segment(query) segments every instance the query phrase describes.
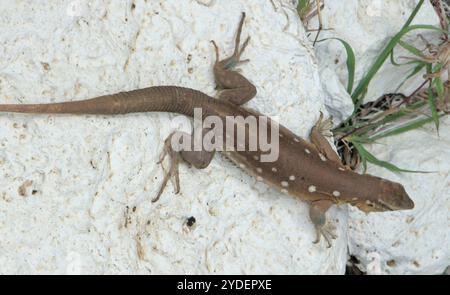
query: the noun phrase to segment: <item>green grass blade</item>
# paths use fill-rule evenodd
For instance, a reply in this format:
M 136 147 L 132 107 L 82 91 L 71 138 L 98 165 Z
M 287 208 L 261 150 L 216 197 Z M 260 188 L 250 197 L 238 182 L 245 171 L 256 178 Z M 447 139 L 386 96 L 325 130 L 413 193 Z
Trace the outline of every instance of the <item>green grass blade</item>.
M 306 8 L 309 4 L 309 0 L 299 0 L 298 5 L 299 6 L 297 6 L 299 10 Z
M 360 129 L 356 132 L 353 134 L 360 136 L 361 136 L 368 133 L 368 132 L 372 131 L 381 126 L 397 120 L 401 118 L 414 112 L 414 111 L 427 104 L 426 102 L 420 101 L 406 107 L 402 108 L 391 114 L 376 122 L 370 123 L 365 126 L 359 126 Z M 353 128 L 355 127 L 354 125 Z
M 417 173 L 428 173 L 430 172 L 422 171 L 417 171 L 404 169 L 400 168 L 397 166 L 386 161 L 380 160 L 364 148 L 362 144 L 358 142 L 352 142 L 358 151 L 361 158 L 373 164 L 384 168 L 394 172 L 398 172 Z
M 428 98 L 428 102 L 431 112 L 432 118 L 434 122 L 438 133 L 439 133 L 439 115 L 436 106 L 436 100 L 431 87 L 431 83 L 430 82 L 430 86 L 427 90 Z
M 428 89 L 427 90 L 427 100 L 436 128 L 436 129 L 439 134 L 439 116 L 436 105 L 436 99 L 432 88 L 433 84 L 433 80 L 430 80 Z M 433 65 L 428 63 L 427 68 L 427 74 L 431 74 L 433 71 Z M 440 68 L 438 64 L 436 68 Z
M 421 51 L 413 46 L 401 40 L 399 40 L 398 44 L 414 55 L 421 57 L 423 57 L 423 55 Z M 399 63 L 395 61 L 394 56 L 394 48 L 390 53 L 390 62 L 395 66 L 399 66 L 411 64 L 416 63 L 420 62 L 416 60 L 415 60 L 404 63 Z
M 442 80 L 443 79 L 439 77 L 435 77 L 437 78 L 433 79 L 433 84 L 439 97 L 442 97 L 444 94 L 445 88 L 444 84 Z
M 302 17 L 303 18 L 304 18 L 308 12 L 310 5 L 311 5 L 310 0 L 299 0 L 297 7 L 297 12 L 302 20 L 303 21 Z
M 352 98 L 356 108 L 358 107 L 361 99 L 361 95 L 366 91 L 371 80 L 376 73 L 384 62 L 402 36 L 406 33 L 406 30 L 413 20 L 423 4 L 425 0 L 420 0 L 403 26 L 399 33 L 396 34 L 390 41 L 386 47 L 378 57 L 375 62 L 369 70 L 368 72 L 359 83 L 352 95 Z
M 434 121 L 434 118 L 430 117 L 419 119 L 405 124 L 397 128 L 389 130 L 385 132 L 378 134 L 374 136 L 370 137 L 370 141 L 373 142 L 382 138 L 401 134 L 421 127 L 424 125 Z M 439 116 L 441 117 L 444 115 L 442 114 Z
M 355 55 L 353 50 L 349 43 L 339 38 L 327 38 L 319 41 L 332 40 L 337 40 L 341 42 L 345 49 L 347 57 L 346 60 L 347 70 L 348 74 L 347 91 L 350 95 L 353 89 L 355 73 L 356 61 Z
M 435 88 L 438 95 L 438 97 L 442 97 L 444 94 L 445 89 L 443 88 L 445 87 L 441 77 L 439 76 L 434 78 L 432 84 Z M 434 66 L 433 71 L 434 73 L 438 72 L 442 70 L 442 64 L 439 64 L 439 63 Z
M 396 62 L 394 58 L 394 50 L 391 50 L 390 55 L 390 61 L 392 65 L 397 66 L 401 66 L 402 64 Z
M 363 173 L 366 173 L 367 169 L 367 160 L 364 158 L 362 158 L 363 169 Z
M 401 88 L 406 81 L 417 74 L 421 71 L 423 70 L 426 65 L 426 63 L 422 62 L 418 62 L 418 63 L 413 69 L 409 75 L 402 81 L 396 89 L 396 92 Z
M 370 82 L 388 57 L 390 53 L 395 46 L 404 35 L 409 32 L 413 30 L 422 29 L 427 29 L 441 31 L 443 30 L 431 25 L 413 25 L 403 29 L 393 37 L 385 48 L 377 58 L 372 66 L 364 77 L 359 83 L 352 94 L 352 98 L 354 103 L 356 107 L 359 107 L 362 102 L 363 95 L 367 90 L 368 86 Z
M 420 57 L 424 57 L 421 51 L 415 47 L 401 40 L 399 40 L 398 44 L 406 50 L 416 56 Z

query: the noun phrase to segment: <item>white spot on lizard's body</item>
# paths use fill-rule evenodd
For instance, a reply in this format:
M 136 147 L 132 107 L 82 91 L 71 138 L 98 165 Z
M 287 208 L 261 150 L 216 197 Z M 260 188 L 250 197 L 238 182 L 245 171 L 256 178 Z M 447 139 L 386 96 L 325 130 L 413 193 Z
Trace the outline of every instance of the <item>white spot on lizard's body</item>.
M 263 180 L 264 179 L 260 176 L 257 176 L 256 180 L 257 178 L 257 181 L 262 182 Z
M 297 178 L 293 175 L 291 175 L 289 178 L 289 180 L 293 181 Z
M 281 189 L 281 192 L 283 193 L 287 193 L 289 192 L 285 189 Z
M 256 155 L 252 157 L 254 158 L 254 160 L 258 161 L 259 159 L 260 158 Z
M 311 193 L 316 192 L 316 186 L 312 185 L 311 184 L 308 188 L 308 191 Z
M 296 137 L 294 137 L 294 141 L 296 142 L 300 142 L 300 140 Z
M 321 153 L 319 153 L 319 156 L 322 161 L 327 161 L 327 158 Z
M 308 155 L 309 154 L 311 153 L 309 149 L 306 148 L 305 151 Z
M 338 197 L 342 194 L 338 191 L 333 191 L 332 195 L 333 193 L 333 196 Z
M 247 166 L 241 163 L 239 166 L 241 167 L 239 168 L 245 169 L 246 167 Z
M 262 173 L 262 169 L 258 167 L 257 170 L 256 168 L 257 173 Z
M 277 172 L 277 168 L 276 167 L 272 167 L 271 171 L 272 169 L 272 172 Z
M 283 187 L 288 187 L 289 185 L 290 184 L 286 181 L 282 181 L 281 184 Z
M 342 167 L 337 168 L 341 171 L 345 171 L 346 170 Z

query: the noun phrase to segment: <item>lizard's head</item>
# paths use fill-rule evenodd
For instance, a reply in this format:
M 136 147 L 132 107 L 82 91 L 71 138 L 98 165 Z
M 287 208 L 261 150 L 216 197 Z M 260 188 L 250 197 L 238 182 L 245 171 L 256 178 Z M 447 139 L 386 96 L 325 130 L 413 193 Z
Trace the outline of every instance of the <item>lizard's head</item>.
M 373 183 L 370 190 L 367 191 L 367 197 L 358 201 L 354 205 L 364 212 L 389 211 L 412 209 L 414 208 L 414 203 L 401 184 L 372 176 L 368 175 Z

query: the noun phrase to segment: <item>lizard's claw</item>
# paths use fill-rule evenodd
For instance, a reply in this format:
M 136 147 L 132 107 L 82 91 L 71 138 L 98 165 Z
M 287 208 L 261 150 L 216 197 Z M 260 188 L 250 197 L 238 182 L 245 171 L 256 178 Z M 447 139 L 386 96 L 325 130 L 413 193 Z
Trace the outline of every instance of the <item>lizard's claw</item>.
M 164 178 L 160 188 L 156 196 L 152 201 L 153 202 L 158 201 L 166 186 L 168 181 L 174 176 L 175 182 L 174 180 L 175 191 L 176 195 L 180 191 L 179 172 L 178 168 L 179 162 L 179 157 L 178 153 L 173 150 L 171 146 L 171 141 L 173 133 L 165 140 L 164 149 L 159 158 L 158 164 L 161 164 L 164 170 L 163 161 L 168 154 L 170 158 L 170 166 L 168 171 L 164 171 Z
M 220 60 L 219 55 L 219 48 L 214 40 L 211 40 L 211 42 L 215 48 L 216 60 L 215 64 L 220 66 L 228 70 L 233 69 L 239 65 L 250 61 L 249 59 L 241 60 L 240 58 L 242 54 L 248 45 L 250 40 L 250 36 L 246 38 L 246 39 L 242 45 L 240 44 L 240 40 L 243 26 L 245 18 L 245 14 L 243 11 L 242 15 L 237 32 L 235 42 L 235 48 L 233 53 L 230 57 Z
M 323 235 L 328 244 L 328 248 L 331 247 L 331 239 L 335 239 L 337 237 L 334 233 L 335 229 L 334 225 L 329 225 L 326 221 L 326 212 L 330 207 L 334 203 L 329 200 L 320 200 L 312 203 L 310 209 L 310 217 L 315 227 L 316 233 L 316 240 L 313 242 L 316 244 L 320 242 L 321 235 L 322 237 Z
M 220 61 L 219 49 L 215 41 L 213 40 L 210 41 L 214 47 L 215 51 L 216 59 L 215 63 L 218 64 Z
M 334 233 L 336 229 L 335 228 L 334 226 L 323 227 L 317 226 L 316 227 L 316 240 L 312 242 L 317 245 L 320 241 L 322 235 L 325 239 L 327 243 L 327 248 L 331 248 L 332 244 L 331 240 L 333 240 L 337 238 L 336 234 Z
M 332 129 L 333 125 L 333 119 L 331 116 L 328 118 L 324 120 L 323 118 L 323 114 L 321 111 L 319 119 L 316 124 L 316 127 L 323 136 L 328 137 L 332 137 L 333 135 L 331 131 L 330 130 Z

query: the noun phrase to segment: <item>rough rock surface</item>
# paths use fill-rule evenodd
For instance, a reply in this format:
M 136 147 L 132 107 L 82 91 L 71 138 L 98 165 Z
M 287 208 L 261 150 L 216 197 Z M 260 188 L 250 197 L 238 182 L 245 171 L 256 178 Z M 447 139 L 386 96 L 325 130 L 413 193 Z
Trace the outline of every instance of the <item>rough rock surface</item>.
M 245 174 L 221 157 L 216 157 L 207 169 L 199 171 L 181 165 L 182 193 L 173 195 L 173 187 L 169 185 L 158 204 L 149 202 L 158 190 L 163 171 L 156 163 L 164 140 L 171 131 L 178 129 L 190 131 L 189 119 L 167 114 L 135 114 L 117 117 L 99 116 L 67 116 L 0 114 L 0 273 L 149 273 L 153 274 L 252 273 L 344 273 L 347 247 L 346 209 L 332 209 L 328 216 L 337 224 L 339 237 L 332 249 L 312 244 L 314 233 L 305 203 L 274 191 Z M 258 88 L 258 96 L 248 105 L 270 115 L 278 115 L 279 121 L 302 136 L 307 135 L 324 104 L 324 96 L 312 48 L 306 38 L 291 1 L 190 1 L 186 0 L 146 1 L 94 1 L 77 0 L 52 2 L 47 5 L 31 1 L 5 1 L 0 8 L 0 103 L 40 103 L 81 99 L 155 85 L 180 85 L 202 90 L 211 95 L 215 94 L 212 72 L 213 50 L 209 40 L 214 39 L 221 45 L 222 56 L 232 51 L 234 34 L 242 10 L 249 14 L 243 32 L 253 37 L 244 57 L 252 60 L 241 69 Z M 189 229 L 186 219 L 195 216 L 196 224 Z
M 349 252 L 360 261 L 360 267 L 370 274 L 441 274 L 450 263 L 450 153 L 448 148 L 450 141 L 450 120 L 447 118 L 441 122 L 439 137 L 432 123 L 420 129 L 397 136 L 384 139 L 370 147 L 370 151 L 378 157 L 406 169 L 415 170 L 436 171 L 430 174 L 392 173 L 385 169 L 371 165 L 366 172 L 402 183 L 416 204 L 415 210 L 386 213 L 373 213 L 366 215 L 354 208 L 350 209 L 349 230 Z M 369 68 L 385 44 L 403 25 L 418 1 L 345 0 L 347 1 L 327 1 L 323 14 L 324 27 L 334 29 L 323 33 L 322 38 L 330 36 L 342 38 L 351 45 L 355 52 L 358 79 Z M 326 102 L 327 107 L 339 120 L 352 111 L 351 100 L 345 92 L 346 79 L 345 52 L 338 41 L 320 42 L 317 49 L 324 87 L 331 96 Z M 411 67 L 395 67 L 387 63 L 380 71 L 370 85 L 367 95 L 367 100 L 373 100 L 385 93 L 395 92 L 397 87 L 409 73 Z M 425 2 L 412 24 L 430 24 L 438 26 L 438 20 L 428 0 Z M 412 41 L 419 49 L 425 46 L 416 35 L 420 32 L 431 42 L 436 36 L 427 31 L 413 31 L 406 39 Z M 397 90 L 409 95 L 424 79 L 419 75 Z M 409 55 L 396 49 L 396 56 Z M 333 77 L 335 71 L 339 78 Z M 354 14 L 358 17 L 347 17 Z M 407 60 L 398 59 L 403 63 Z M 339 79 L 343 84 L 336 83 Z

